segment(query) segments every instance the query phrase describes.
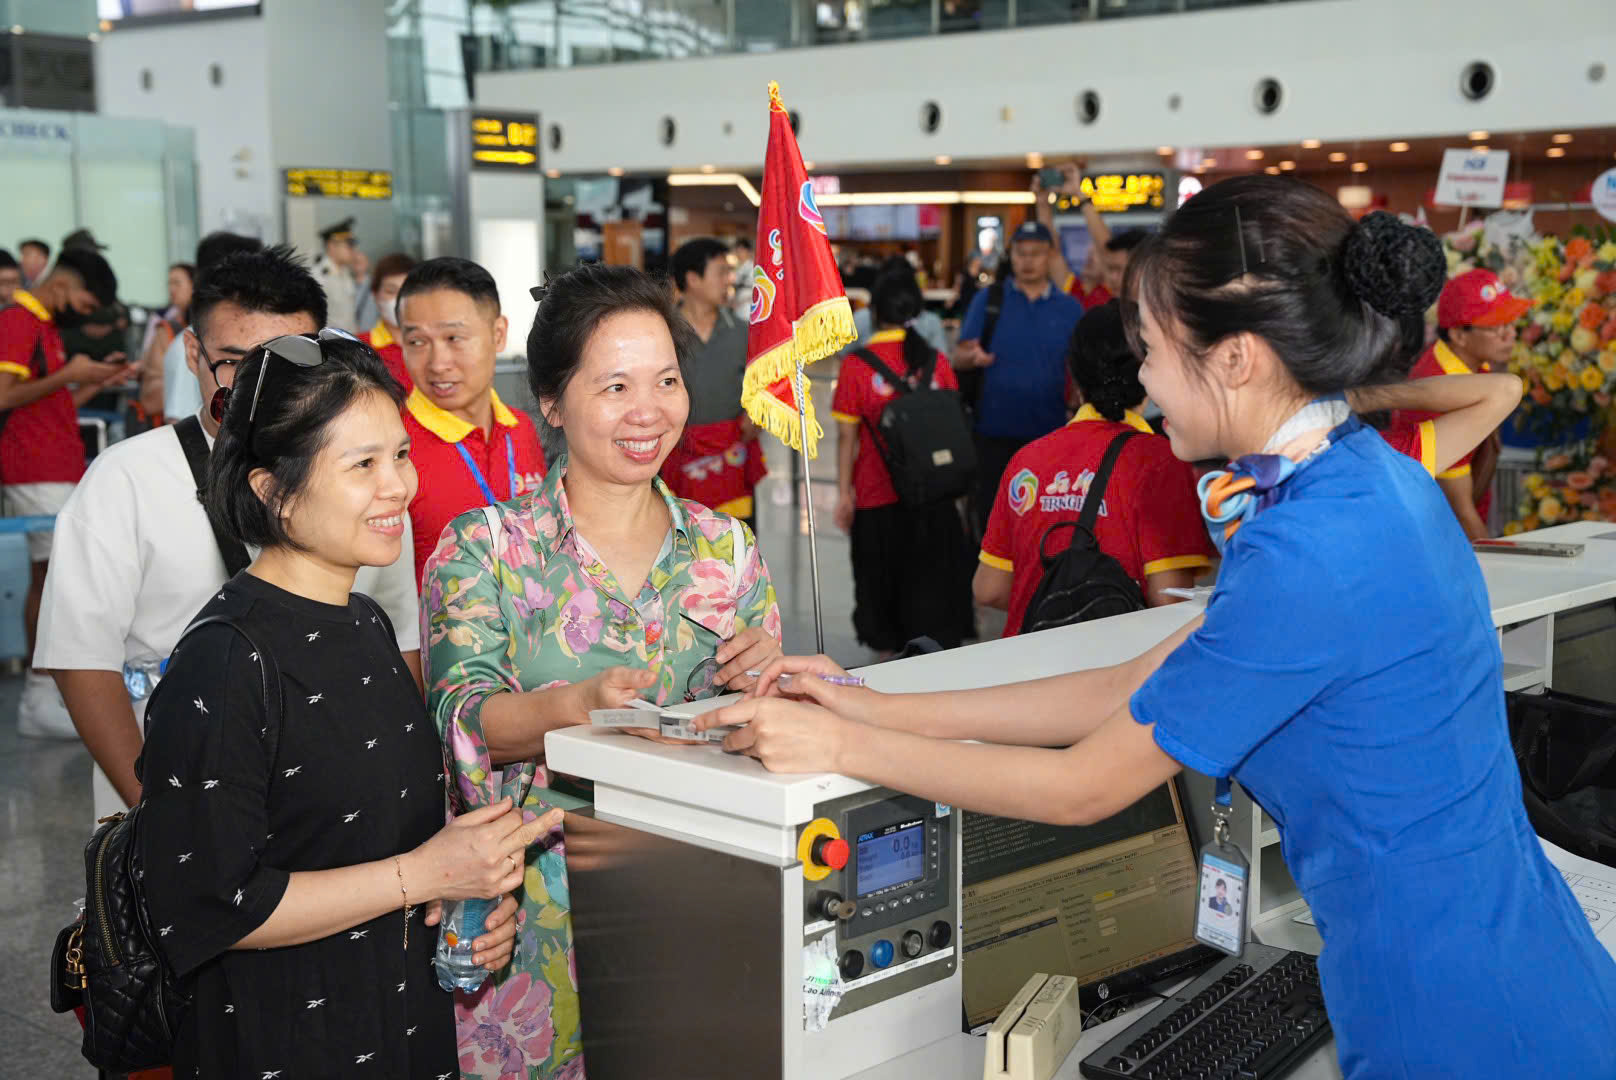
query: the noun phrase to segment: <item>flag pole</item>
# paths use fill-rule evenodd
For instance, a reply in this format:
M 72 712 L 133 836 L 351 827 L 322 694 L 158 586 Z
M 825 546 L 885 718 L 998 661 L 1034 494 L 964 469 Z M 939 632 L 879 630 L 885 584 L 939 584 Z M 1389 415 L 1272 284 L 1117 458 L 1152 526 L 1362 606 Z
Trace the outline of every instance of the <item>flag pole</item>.
M 812 490 L 811 463 L 807 450 L 806 378 L 802 362 L 799 358 L 795 364 L 795 379 L 794 390 L 799 417 L 799 428 L 798 451 L 801 455 L 803 466 L 803 493 L 806 507 L 815 631 L 817 653 L 824 654 L 825 648 L 817 542 L 814 520 L 814 503 Z

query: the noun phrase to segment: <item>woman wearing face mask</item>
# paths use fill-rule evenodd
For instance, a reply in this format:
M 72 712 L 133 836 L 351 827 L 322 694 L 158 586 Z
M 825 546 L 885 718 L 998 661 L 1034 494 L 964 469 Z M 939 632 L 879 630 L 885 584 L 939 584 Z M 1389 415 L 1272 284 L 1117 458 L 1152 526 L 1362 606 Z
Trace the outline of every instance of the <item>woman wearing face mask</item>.
M 1326 946 L 1318 965 L 1343 1072 L 1349 1078 L 1616 1075 L 1616 968 L 1528 825 L 1504 713 L 1500 651 L 1478 562 L 1428 473 L 1350 415 L 1341 393 L 1394 375 L 1402 359 L 1396 320 L 1431 304 L 1446 273 L 1435 236 L 1378 213 L 1357 224 L 1327 195 L 1301 182 L 1255 175 L 1223 182 L 1190 199 L 1133 258 L 1125 292 L 1136 304 L 1141 383 L 1163 412 L 1177 457 L 1236 459 L 1225 478 L 1210 481 L 1208 507 L 1225 560 L 1205 615 L 1133 662 L 994 689 L 910 697 L 829 685 L 807 674 L 791 685 L 816 703 L 762 697 L 704 716 L 702 725 L 750 722 L 726 741 L 780 771 L 832 771 L 988 814 L 1069 824 L 1099 821 L 1118 812 L 1186 767 L 1239 782 L 1281 824 L 1287 864 L 1311 906 Z M 828 660 L 777 663 L 776 671 L 836 673 Z
M 141 857 L 152 925 L 177 975 L 194 979 L 192 1008 L 180 1021 L 175 1050 L 176 1076 L 356 1076 L 362 1064 L 379 1077 L 435 1077 L 457 1069 L 451 997 L 436 984 L 431 967 L 439 900 L 498 896 L 519 886 L 527 846 L 559 824 L 559 812 L 527 824 L 505 799 L 444 825 L 441 749 L 381 608 L 351 591 L 358 566 L 390 565 L 400 554 L 403 509 L 416 485 L 394 387 L 373 351 L 337 331 L 273 338 L 242 361 L 236 391 L 223 392 L 220 436 L 210 460 L 207 508 L 215 528 L 262 553 L 198 614 L 232 620 L 199 628 L 177 648 L 148 716 Z M 509 962 L 516 929 L 515 899 L 505 896 L 475 943 L 479 962 L 496 971 Z M 280 677 L 280 709 L 266 704 L 260 653 L 268 652 Z
M 397 309 L 397 297 L 404 280 L 418 262 L 406 253 L 391 253 L 378 260 L 370 279 L 371 291 L 378 315 L 377 322 L 369 331 L 359 336 L 360 340 L 369 345 L 378 353 L 388 371 L 403 389 L 406 396 L 414 387 L 403 358 L 402 337 Z
M 665 285 L 632 268 L 588 265 L 557 278 L 544 290 L 527 343 L 530 387 L 548 426 L 566 437 L 566 447 L 536 491 L 450 521 L 423 572 L 429 703 L 454 769 L 454 800 L 467 808 L 509 797 L 526 810 L 549 807 L 543 735 L 556 727 L 588 723 L 590 709 L 621 708 L 634 697 L 670 705 L 752 685 L 747 673 L 779 656 L 780 617 L 771 582 L 750 529 L 733 517 L 672 496 L 657 474 L 681 435 L 690 407 L 682 373 L 693 337 Z M 465 1076 L 580 1077 L 584 1075 L 564 852 L 559 845 L 529 863 L 523 886 L 524 923 L 511 971 L 458 1001 Z

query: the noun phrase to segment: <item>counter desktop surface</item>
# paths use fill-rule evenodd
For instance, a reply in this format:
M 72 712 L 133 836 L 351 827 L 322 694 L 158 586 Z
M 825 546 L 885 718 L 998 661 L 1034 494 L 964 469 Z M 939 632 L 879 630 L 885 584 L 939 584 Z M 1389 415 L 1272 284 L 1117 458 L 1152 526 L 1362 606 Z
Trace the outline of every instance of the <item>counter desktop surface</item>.
M 550 732 L 545 743 L 553 768 L 583 776 L 619 775 L 633 778 L 621 784 L 596 782 L 596 809 L 600 813 L 645 821 L 652 802 L 664 822 L 669 799 L 689 809 L 680 830 L 732 842 L 739 820 L 806 821 L 815 803 L 868 789 L 869 785 L 837 775 L 788 775 L 767 773 L 754 760 L 709 747 L 667 747 L 612 732 L 576 728 Z M 978 688 L 1118 663 L 1147 650 L 1205 610 L 1200 603 L 1186 602 L 1096 622 L 878 665 L 860 671 L 874 690 L 899 693 Z M 1553 614 L 1616 598 L 1616 524 L 1580 523 L 1539 531 L 1521 539 L 1586 543 L 1583 554 L 1568 559 L 1486 553 L 1479 556 L 1505 653 L 1507 682 L 1512 688 L 1547 685 L 1552 664 Z M 959 1033 L 856 1075 L 856 1080 L 968 1080 L 981 1077 L 984 1040 Z M 1077 1078 L 1081 1059 L 1146 1012 L 1135 1010 L 1085 1033 L 1056 1076 Z M 1271 920 L 1269 934 L 1254 928 L 1254 937 L 1274 945 L 1317 952 L 1321 943 L 1312 927 L 1293 924 L 1288 912 Z M 1290 1074 L 1296 1080 L 1335 1080 L 1341 1075 L 1332 1044 Z M 755 837 L 756 849 L 775 848 L 783 858 L 793 857 L 779 830 L 761 830 Z

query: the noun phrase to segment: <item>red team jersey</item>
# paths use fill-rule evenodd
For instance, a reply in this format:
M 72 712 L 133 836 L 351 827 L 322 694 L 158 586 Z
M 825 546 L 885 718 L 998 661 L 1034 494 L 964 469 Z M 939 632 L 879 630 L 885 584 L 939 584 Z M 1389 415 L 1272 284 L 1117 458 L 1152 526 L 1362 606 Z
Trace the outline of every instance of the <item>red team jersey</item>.
M 1069 273 L 1065 286 L 1065 291 L 1080 303 L 1086 312 L 1111 300 L 1113 296 L 1103 284 L 1097 285 L 1092 289 L 1086 289 L 1077 275 Z
M 1113 438 L 1130 427 L 1148 433 L 1126 443 L 1109 479 L 1094 531 L 1097 542 L 1144 590 L 1149 574 L 1210 566 L 1212 549 L 1195 491 L 1192 467 L 1174 457 L 1167 438 L 1153 434 L 1145 421 L 1130 411 L 1122 423 L 1107 421 L 1091 406 L 1085 405 L 1067 426 L 1028 445 L 1011 458 L 992 509 L 979 557 L 982 564 L 1013 573 L 1005 637 L 1017 634 L 1043 573 L 1039 548 L 1046 531 L 1056 523 L 1078 520 L 1093 475 Z
M 545 458 L 532 420 L 526 415 L 509 409 L 493 394 L 493 429 L 487 438 L 481 429 L 431 403 L 418 389 L 406 401 L 402 421 L 412 440 L 411 456 L 420 477 L 418 493 L 409 507 L 418 580 L 427 557 L 433 552 L 445 527 L 460 514 L 490 503 L 458 447 L 464 447 L 496 500 L 502 502 L 536 489 L 546 472 Z M 512 461 L 507 455 L 507 437 L 514 456 L 515 487 L 512 491 Z
M 1396 450 L 1418 461 L 1429 475 L 1436 477 L 1435 458 L 1435 442 L 1434 421 L 1423 420 L 1414 423 L 1396 422 L 1380 432 L 1384 439 Z
M 77 411 L 71 391 L 65 386 L 32 403 L 11 410 L 0 433 L 0 479 L 6 484 L 52 483 L 77 483 L 86 470 L 85 448 L 78 429 Z M 0 370 L 24 382 L 53 373 L 66 365 L 65 349 L 51 313 L 30 293 L 18 289 L 11 305 L 0 310 Z
M 866 363 L 851 351 L 843 359 L 831 407 L 834 420 L 859 425 L 859 451 L 854 465 L 853 484 L 856 509 L 871 509 L 896 504 L 899 500 L 888 470 L 871 433 L 871 427 L 878 424 L 883 410 L 893 399 L 894 389 Z M 907 377 L 908 369 L 903 358 L 904 330 L 885 330 L 873 335 L 866 345 L 894 374 Z M 957 379 L 947 359 L 939 354 L 931 382 L 933 389 L 958 389 Z
M 414 389 L 413 382 L 407 371 L 402 354 L 402 345 L 396 341 L 388 330 L 385 323 L 379 320 L 369 332 L 359 336 L 361 341 L 369 345 L 378 353 L 389 372 L 408 394 Z

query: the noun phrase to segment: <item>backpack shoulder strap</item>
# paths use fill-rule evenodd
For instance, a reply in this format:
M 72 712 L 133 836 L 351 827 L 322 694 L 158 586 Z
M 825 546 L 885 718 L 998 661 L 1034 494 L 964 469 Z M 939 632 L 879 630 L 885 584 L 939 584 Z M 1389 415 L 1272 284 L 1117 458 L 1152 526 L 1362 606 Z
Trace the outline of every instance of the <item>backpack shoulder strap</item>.
M 202 502 L 206 481 L 207 464 L 210 452 L 200 423 L 196 416 L 187 416 L 172 425 L 185 456 L 195 484 L 198 501 Z M 229 577 L 233 577 L 247 567 L 250 562 L 246 549 L 239 541 L 223 533 L 209 516 L 209 523 Z
M 1092 534 L 1110 477 L 1125 444 L 1133 437 L 1143 433 L 1133 430 L 1128 430 L 1117 434 L 1109 444 L 1086 494 L 1078 525 Z
M 226 615 L 212 615 L 197 620 L 188 626 L 170 654 L 176 654 L 185 641 L 202 628 L 213 625 L 226 626 L 245 639 L 259 668 L 262 692 L 266 713 L 265 749 L 269 762 L 272 782 L 277 761 L 279 738 L 284 716 L 284 704 L 279 670 L 272 654 L 259 646 L 245 628 L 233 617 Z M 149 725 L 152 709 L 147 705 L 145 724 Z M 163 683 L 159 682 L 157 692 L 163 690 Z
M 1006 292 L 1004 281 L 996 281 L 988 287 L 983 329 L 979 341 L 980 346 L 984 352 L 991 352 L 991 342 L 1003 308 Z

